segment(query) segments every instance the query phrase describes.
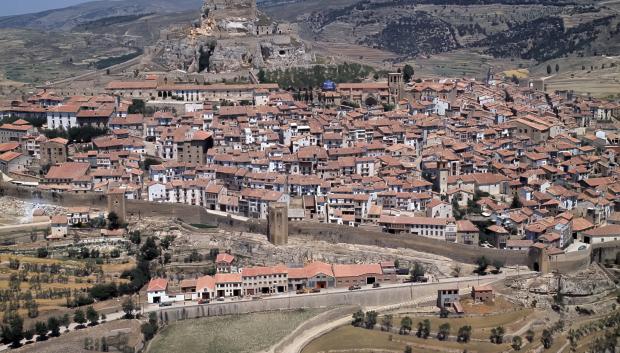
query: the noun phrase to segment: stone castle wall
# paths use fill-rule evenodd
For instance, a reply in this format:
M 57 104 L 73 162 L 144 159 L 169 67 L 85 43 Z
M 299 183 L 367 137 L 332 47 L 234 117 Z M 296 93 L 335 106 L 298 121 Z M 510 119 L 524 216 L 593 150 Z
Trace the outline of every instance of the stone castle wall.
M 407 248 L 442 256 L 462 262 L 473 263 L 481 256 L 485 256 L 491 263 L 496 260 L 501 261 L 506 265 L 532 265 L 526 251 L 515 251 L 492 249 L 446 242 L 409 234 L 403 235 L 396 235 L 375 231 L 363 230 L 358 228 L 313 222 L 289 222 L 289 236 L 293 237 L 324 241 L 331 243 L 345 243 L 378 246 L 389 248 Z M 196 223 L 214 225 L 224 229 L 268 235 L 268 225 L 266 221 L 253 219 L 245 221 L 210 213 L 202 207 L 179 204 L 157 203 L 135 200 L 126 200 L 127 216 L 159 216 L 175 218 L 189 224 Z M 84 194 L 76 194 L 43 192 L 36 189 L 19 187 L 6 183 L 0 187 L 0 195 L 12 196 L 26 201 L 55 204 L 66 207 L 79 206 L 88 206 L 95 209 L 105 210 L 107 201 L 105 195 L 92 193 Z M 591 262 L 593 250 L 596 255 L 594 260 L 615 259 L 615 254 L 620 247 L 620 241 L 602 246 L 593 246 L 590 250 L 560 256 L 553 260 L 552 269 L 560 268 L 563 272 L 583 268 Z

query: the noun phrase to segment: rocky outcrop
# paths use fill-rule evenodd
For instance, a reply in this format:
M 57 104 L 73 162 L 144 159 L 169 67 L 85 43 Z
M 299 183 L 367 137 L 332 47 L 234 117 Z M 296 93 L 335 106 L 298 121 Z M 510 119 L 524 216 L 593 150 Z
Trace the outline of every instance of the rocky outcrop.
M 257 13 L 255 0 L 205 0 L 200 16 L 200 21 L 190 30 L 179 29 L 176 33 L 163 39 L 159 45 L 162 49 L 161 64 L 171 69 L 180 69 L 190 73 L 205 72 L 218 73 L 243 71 L 253 68 L 292 66 L 307 64 L 310 60 L 303 44 L 293 38 L 294 27 L 284 24 L 275 23 L 262 14 Z

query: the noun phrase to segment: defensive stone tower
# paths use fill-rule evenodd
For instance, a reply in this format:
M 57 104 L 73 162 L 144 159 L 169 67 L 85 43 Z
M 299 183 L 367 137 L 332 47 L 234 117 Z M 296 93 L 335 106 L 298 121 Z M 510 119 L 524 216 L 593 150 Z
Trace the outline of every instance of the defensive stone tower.
M 268 237 L 270 242 L 275 245 L 283 245 L 287 244 L 288 240 L 289 231 L 288 230 L 288 206 L 283 203 L 274 203 L 269 206 L 268 215 L 268 229 L 269 227 Z
M 108 204 L 108 213 L 114 212 L 118 217 L 119 223 L 126 223 L 126 212 L 125 201 L 124 190 L 120 189 L 113 189 L 108 192 L 107 196 Z
M 437 163 L 437 167 L 438 171 L 437 179 L 438 187 L 440 195 L 446 195 L 448 190 L 448 183 L 449 169 L 447 161 L 443 160 L 439 160 Z
M 528 254 L 529 262 L 529 267 L 533 270 L 541 273 L 546 274 L 551 272 L 551 267 L 550 258 L 548 250 L 545 246 L 538 242 L 535 246 L 530 247 Z
M 391 103 L 397 105 L 402 97 L 403 87 L 403 74 L 400 72 L 396 72 L 392 73 L 388 73 L 388 88 L 389 90 Z

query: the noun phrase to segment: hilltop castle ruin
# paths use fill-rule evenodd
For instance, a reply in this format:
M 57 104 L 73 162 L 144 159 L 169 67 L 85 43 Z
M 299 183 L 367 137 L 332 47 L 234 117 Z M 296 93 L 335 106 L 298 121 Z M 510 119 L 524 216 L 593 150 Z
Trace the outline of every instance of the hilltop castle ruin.
M 308 63 L 310 58 L 303 43 L 297 39 L 296 28 L 290 24 L 274 22 L 258 11 L 255 0 L 205 0 L 201 9 L 200 18 L 188 32 L 174 34 L 162 42 L 162 56 L 163 64 L 171 69 L 180 69 L 190 73 L 205 72 L 232 72 L 262 67 L 289 67 Z

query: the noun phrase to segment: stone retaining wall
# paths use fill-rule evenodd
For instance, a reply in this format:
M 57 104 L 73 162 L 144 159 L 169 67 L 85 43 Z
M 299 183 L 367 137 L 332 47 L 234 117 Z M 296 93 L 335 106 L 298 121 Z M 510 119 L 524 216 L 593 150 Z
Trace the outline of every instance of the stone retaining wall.
M 213 316 L 234 315 L 266 311 L 288 310 L 318 308 L 328 308 L 340 306 L 361 306 L 365 307 L 382 306 L 407 302 L 420 298 L 436 296 L 438 289 L 466 288 L 478 284 L 478 280 L 474 279 L 457 283 L 437 283 L 419 284 L 408 286 L 378 288 L 370 290 L 297 295 L 292 293 L 286 296 L 250 301 L 216 302 L 204 305 L 195 305 L 184 307 L 162 309 L 158 315 L 161 320 L 172 322 L 179 320 Z

